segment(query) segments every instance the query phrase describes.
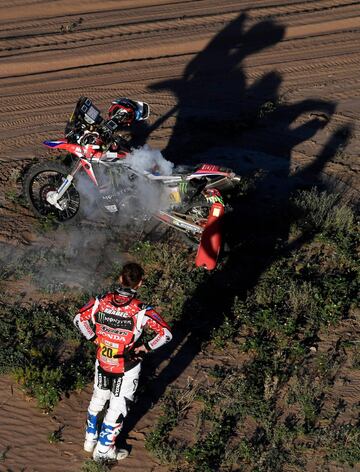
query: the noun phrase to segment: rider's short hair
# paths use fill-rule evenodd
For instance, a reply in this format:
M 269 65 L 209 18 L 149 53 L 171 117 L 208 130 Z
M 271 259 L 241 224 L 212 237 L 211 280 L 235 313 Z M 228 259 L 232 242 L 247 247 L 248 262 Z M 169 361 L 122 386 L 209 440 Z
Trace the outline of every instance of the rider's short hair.
M 122 278 L 122 285 L 126 287 L 133 288 L 137 286 L 143 278 L 144 274 L 144 270 L 143 269 L 139 264 L 132 262 L 124 265 L 121 274 L 120 274 Z

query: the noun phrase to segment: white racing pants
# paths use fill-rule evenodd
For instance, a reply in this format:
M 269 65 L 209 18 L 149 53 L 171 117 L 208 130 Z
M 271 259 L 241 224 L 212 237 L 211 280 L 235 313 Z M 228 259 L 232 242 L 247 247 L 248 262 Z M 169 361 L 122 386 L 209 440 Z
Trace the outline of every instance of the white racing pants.
M 95 368 L 95 377 L 93 394 L 89 405 L 88 412 L 86 434 L 86 440 L 97 441 L 99 442 L 98 448 L 105 451 L 114 445 L 117 436 L 122 429 L 123 421 L 127 414 L 137 388 L 141 366 L 140 364 L 120 376 L 114 376 L 108 375 L 99 369 L 98 361 L 96 361 Z M 109 399 L 109 405 L 104 418 L 98 435 L 98 415 L 103 409 Z

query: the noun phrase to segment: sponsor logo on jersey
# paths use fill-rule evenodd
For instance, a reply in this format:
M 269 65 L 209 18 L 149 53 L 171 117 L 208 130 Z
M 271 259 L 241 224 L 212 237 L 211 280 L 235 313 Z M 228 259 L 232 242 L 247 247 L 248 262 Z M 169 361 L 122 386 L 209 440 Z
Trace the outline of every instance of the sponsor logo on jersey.
M 119 335 L 115 333 L 107 333 L 101 330 L 99 330 L 98 335 L 101 336 L 105 336 L 109 339 L 113 341 L 122 342 L 126 342 L 126 335 L 130 333 L 131 334 L 130 332 L 126 333 L 125 337 L 123 333 L 123 335 Z
M 108 313 L 103 312 L 99 312 L 96 316 L 96 321 L 102 325 L 106 325 L 111 328 L 118 328 L 126 330 L 132 331 L 134 324 L 133 319 L 131 318 L 123 319 L 125 318 L 120 318 L 116 315 Z
M 125 312 L 123 312 L 119 310 L 109 308 L 105 308 L 104 311 L 104 313 L 112 315 L 116 315 L 116 316 L 124 318 L 128 318 L 129 316 L 129 314 Z
M 117 328 L 113 328 L 105 325 L 102 325 L 101 328 L 101 332 L 97 333 L 105 336 L 108 332 L 110 334 L 114 334 L 122 336 L 127 336 L 127 335 L 132 332 L 128 330 L 125 331 Z
M 151 347 L 155 346 L 160 340 L 162 337 L 161 335 L 158 335 L 156 338 L 151 341 L 152 346 Z
M 83 322 L 82 326 L 83 326 L 89 335 L 93 336 L 94 334 L 94 332 L 91 327 L 89 323 L 87 322 Z

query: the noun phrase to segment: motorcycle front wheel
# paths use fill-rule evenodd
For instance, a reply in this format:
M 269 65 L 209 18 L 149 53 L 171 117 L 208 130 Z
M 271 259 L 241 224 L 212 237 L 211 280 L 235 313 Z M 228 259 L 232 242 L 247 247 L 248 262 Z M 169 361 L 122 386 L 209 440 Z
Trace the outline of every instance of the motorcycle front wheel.
M 50 204 L 46 198 L 48 193 L 57 190 L 65 179 L 69 172 L 68 167 L 56 162 L 46 162 L 32 165 L 25 175 L 23 181 L 23 188 L 24 194 L 31 209 L 37 216 L 44 217 L 52 217 L 56 223 L 63 223 L 71 220 L 74 221 L 79 214 L 80 204 L 80 194 L 73 184 L 69 187 L 59 201 L 59 203 L 62 208 L 61 210 Z

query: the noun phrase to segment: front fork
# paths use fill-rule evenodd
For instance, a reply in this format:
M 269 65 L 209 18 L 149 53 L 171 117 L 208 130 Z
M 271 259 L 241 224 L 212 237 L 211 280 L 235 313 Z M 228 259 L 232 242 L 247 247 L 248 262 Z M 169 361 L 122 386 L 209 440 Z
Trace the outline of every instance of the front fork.
M 75 175 L 82 166 L 81 162 L 78 162 L 73 168 L 71 172 L 66 177 L 59 188 L 55 191 L 51 191 L 47 193 L 46 198 L 47 202 L 55 207 L 60 210 L 64 210 L 59 201 L 71 185 Z

